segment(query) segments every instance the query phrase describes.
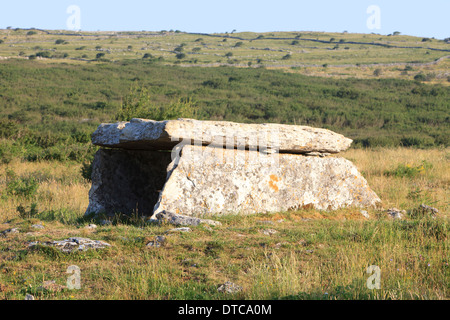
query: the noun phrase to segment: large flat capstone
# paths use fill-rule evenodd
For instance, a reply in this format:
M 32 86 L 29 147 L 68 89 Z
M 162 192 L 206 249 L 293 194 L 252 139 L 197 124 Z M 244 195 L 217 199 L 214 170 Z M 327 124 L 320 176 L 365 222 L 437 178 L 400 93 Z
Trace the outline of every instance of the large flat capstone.
M 93 134 L 92 142 L 96 145 L 113 148 L 148 150 L 171 150 L 180 143 L 188 144 L 203 145 L 252 150 L 260 150 L 271 149 L 281 153 L 338 153 L 350 147 L 352 140 L 326 129 L 321 129 L 304 126 L 273 124 L 248 124 L 220 121 L 201 121 L 189 119 L 158 121 L 139 119 L 133 119 L 129 122 L 122 122 L 111 124 L 102 124 Z

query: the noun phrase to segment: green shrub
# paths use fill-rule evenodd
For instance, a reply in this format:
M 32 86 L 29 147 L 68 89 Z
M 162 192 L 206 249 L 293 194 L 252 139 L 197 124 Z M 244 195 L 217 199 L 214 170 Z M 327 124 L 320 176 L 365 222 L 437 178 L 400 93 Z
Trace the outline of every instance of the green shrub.
M 427 79 L 428 78 L 424 75 L 426 74 L 420 73 L 418 74 L 414 77 L 414 80 L 419 81 L 426 81 Z
M 12 161 L 14 156 L 10 149 L 8 148 L 4 145 L 0 145 L 0 163 L 4 164 L 8 164 Z
M 357 90 L 346 88 L 342 88 L 333 93 L 332 91 L 332 96 L 337 97 L 343 99 L 350 99 L 355 100 L 359 98 L 360 96 L 359 92 L 355 91 Z
M 403 178 L 403 177 L 412 178 L 424 173 L 428 170 L 429 170 L 433 167 L 432 164 L 426 161 L 422 161 L 421 165 L 417 166 L 415 166 L 400 164 L 395 169 L 386 171 L 383 173 L 387 176 L 393 176 Z
M 33 198 L 36 196 L 37 190 L 39 186 L 38 181 L 33 177 L 18 177 L 14 171 L 7 169 L 6 172 L 6 191 L 7 195 L 28 198 Z
M 420 204 L 426 204 L 430 205 L 434 204 L 434 202 L 431 195 L 428 190 L 421 189 L 420 187 L 416 187 L 416 188 L 412 190 L 407 194 L 406 198 L 412 200 L 416 205 L 416 206 Z M 415 213 L 417 212 L 415 212 L 417 208 L 414 208 L 414 209 L 410 211 L 410 216 L 413 217 L 417 217 Z
M 20 130 L 20 128 L 17 122 L 9 120 L 3 119 L 1 120 L 0 121 L 0 138 L 12 138 L 16 137 Z
M 176 58 L 180 60 L 185 58 L 186 56 L 186 54 L 184 53 L 178 53 L 177 55 L 176 53 Z
M 26 112 L 26 110 L 18 110 L 12 113 L 13 114 L 8 115 L 8 120 L 19 123 L 19 124 L 23 124 L 28 122 L 32 119 L 30 113 Z
M 29 210 L 27 210 L 27 208 L 21 205 L 18 206 L 17 209 L 16 209 L 19 214 L 19 217 L 23 219 L 27 219 L 34 218 L 39 214 L 39 211 L 37 209 L 37 203 L 34 203 L 34 201 L 31 205 Z
M 81 173 L 82 177 L 88 181 L 92 181 L 92 172 L 93 168 L 92 161 L 90 162 L 84 162 L 82 165 L 81 169 Z
M 43 221 L 58 221 L 64 224 L 74 224 L 79 223 L 79 222 L 81 218 L 77 212 L 64 208 L 59 208 L 61 209 L 51 210 L 45 210 L 37 214 L 36 217 Z
M 222 87 L 224 83 L 221 79 L 210 79 L 212 80 L 207 80 L 202 82 L 202 85 L 206 87 L 210 87 L 216 89 Z
M 51 58 L 58 59 L 64 59 L 68 57 L 70 55 L 67 53 L 57 53 L 52 56 L 51 57 Z
M 196 116 L 197 109 L 193 100 L 189 98 L 185 99 L 179 99 L 176 101 L 163 106 L 158 105 L 153 102 L 147 88 L 141 87 L 132 87 L 129 93 L 124 97 L 122 105 L 115 118 L 120 121 L 129 121 L 133 118 L 143 118 L 157 120 L 157 121 L 181 118 L 192 118 Z
M 419 146 L 424 147 L 432 147 L 436 144 L 434 138 L 427 136 L 415 136 L 411 135 L 413 136 L 405 137 L 401 138 L 401 145 L 405 147 Z
M 400 138 L 396 137 L 388 136 L 375 136 L 377 137 L 359 138 L 355 139 L 354 142 L 354 146 L 357 147 L 371 148 L 382 147 L 397 147 L 401 145 L 401 141 Z

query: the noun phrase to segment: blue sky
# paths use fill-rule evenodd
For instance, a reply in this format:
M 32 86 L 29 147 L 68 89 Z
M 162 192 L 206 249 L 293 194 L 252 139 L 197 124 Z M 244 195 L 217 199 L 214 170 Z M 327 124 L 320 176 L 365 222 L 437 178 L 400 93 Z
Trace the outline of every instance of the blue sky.
M 146 1 L 129 0 L 125 1 L 81 0 L 71 0 L 7 1 L 3 0 L 0 9 L 0 28 L 12 27 L 17 28 L 68 29 L 67 22 L 70 15 L 66 10 L 71 4 L 80 7 L 80 21 L 81 31 L 141 31 L 178 30 L 192 32 L 231 32 L 232 30 L 261 32 L 274 31 L 313 31 L 371 33 L 389 34 L 397 30 L 404 34 L 442 39 L 450 36 L 450 0 L 429 0 L 425 1 L 409 0 L 344 0 L 340 1 L 324 0 L 278 0 L 274 1 L 258 0 L 229 0 L 225 1 L 201 0 L 181 1 L 177 0 L 161 1 L 150 0 Z M 379 21 L 380 29 L 369 29 L 367 21 L 371 15 L 366 12 L 369 5 L 377 5 L 380 10 Z

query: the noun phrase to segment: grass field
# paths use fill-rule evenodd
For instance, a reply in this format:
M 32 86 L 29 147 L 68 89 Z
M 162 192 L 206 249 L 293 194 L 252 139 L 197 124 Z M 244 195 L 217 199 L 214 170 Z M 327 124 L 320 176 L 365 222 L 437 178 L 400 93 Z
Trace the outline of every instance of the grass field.
M 437 218 L 407 216 L 405 220 L 395 222 L 382 211 L 368 210 L 370 219 L 364 218 L 358 209 L 343 209 L 333 212 L 306 210 L 240 217 L 232 215 L 218 218 L 223 226 L 191 228 L 193 232 L 167 235 L 165 246 L 158 248 L 148 248 L 146 244 L 173 227 L 166 225 L 150 225 L 140 218 L 123 219 L 117 215 L 111 226 L 101 226 L 98 221 L 83 217 L 88 201 L 89 182 L 82 178 L 79 164 L 53 162 L 31 163 L 15 161 L 1 168 L 1 172 L 14 171 L 16 180 L 37 179 L 37 189 L 21 193 L 16 189 L 8 193 L 14 183 L 4 173 L 1 177 L 2 209 L 0 232 L 15 227 L 21 232 L 0 239 L 0 299 L 23 299 L 28 292 L 39 299 L 449 299 L 450 274 L 449 239 L 449 150 L 418 150 L 402 149 L 350 150 L 341 155 L 354 162 L 383 202 L 383 208 L 395 207 L 409 211 L 424 203 L 435 206 L 441 212 Z M 43 247 L 32 250 L 26 247 L 30 241 L 62 240 L 71 236 L 78 236 L 107 241 L 112 247 L 98 251 L 66 254 Z M 82 286 L 80 290 L 59 289 L 43 290 L 38 288 L 46 281 L 52 280 L 61 285 L 66 285 L 66 270 L 72 264 L 81 268 Z M 382 286 L 378 291 L 366 288 L 366 268 L 375 264 L 381 268 Z M 232 296 L 217 292 L 217 287 L 228 280 L 243 286 L 243 291 Z M 96 223 L 100 226 L 94 231 L 85 228 L 90 223 Z M 266 229 L 272 229 L 278 232 L 269 236 L 260 232 Z M 36 231 L 31 225 L 41 223 L 46 227 Z M 16 210 L 18 205 L 24 208 L 25 216 Z M 30 208 L 33 202 L 37 204 L 34 211 Z
M 450 179 L 449 61 L 450 44 L 442 40 L 396 35 L 302 32 L 210 34 L 190 34 L 177 31 L 69 33 L 65 31 L 28 29 L 0 29 L 0 202 L 0 299 L 23 299 L 27 293 L 38 299 L 387 299 L 450 299 L 449 219 Z M 193 227 L 191 233 L 165 233 L 174 226 L 149 224 L 141 217 L 116 216 L 110 225 L 101 225 L 101 218 L 84 217 L 90 188 L 89 167 L 96 148 L 90 142 L 90 135 L 100 123 L 136 116 L 186 116 L 172 111 L 187 110 L 194 118 L 255 123 L 271 122 L 306 125 L 330 129 L 354 139 L 352 148 L 339 155 L 353 162 L 383 202 L 380 210 L 367 210 L 370 218 L 366 219 L 358 208 L 348 208 L 330 212 L 307 209 L 269 214 L 214 217 L 223 225 Z M 29 242 L 67 239 L 73 235 L 109 242 L 112 247 L 96 251 L 65 253 L 43 246 L 28 248 Z M 63 288 L 69 275 L 65 271 L 73 264 L 81 269 L 81 290 Z M 367 289 L 367 267 L 377 265 L 381 271 L 381 289 Z M 219 293 L 216 288 L 229 279 L 243 288 L 241 292 L 231 295 Z M 414 211 L 422 203 L 439 209 L 438 218 L 417 216 Z M 392 220 L 384 211 L 392 206 L 407 211 L 404 220 Z M 161 248 L 151 248 L 146 245 L 160 235 L 167 237 Z M 41 288 L 46 281 L 56 281 L 51 290 Z M 15 227 L 19 233 L 1 234 Z M 92 223 L 98 224 L 97 230 L 85 228 Z M 272 235 L 263 234 L 266 229 L 276 230 Z M 40 223 L 44 229 L 33 228 Z

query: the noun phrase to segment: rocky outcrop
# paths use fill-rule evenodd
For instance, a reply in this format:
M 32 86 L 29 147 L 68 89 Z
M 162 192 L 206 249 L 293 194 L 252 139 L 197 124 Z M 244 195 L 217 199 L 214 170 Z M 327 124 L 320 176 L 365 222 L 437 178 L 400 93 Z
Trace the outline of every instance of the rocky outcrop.
M 107 247 L 111 247 L 111 245 L 103 241 L 97 240 L 92 240 L 87 238 L 74 237 L 59 241 L 37 242 L 33 242 L 29 243 L 28 247 L 33 248 L 39 245 L 44 246 L 50 246 L 55 248 L 63 252 L 68 253 L 79 251 L 86 251 L 92 249 L 102 249 Z
M 93 136 L 93 143 L 110 149 L 101 148 L 94 158 L 90 202 L 86 213 L 103 213 L 107 215 L 136 213 L 182 225 L 194 225 L 212 221 L 197 219 L 202 216 L 224 214 L 245 214 L 261 212 L 276 212 L 309 207 L 321 210 L 333 210 L 347 206 L 376 207 L 381 202 L 354 165 L 346 159 L 329 155 L 346 149 L 350 146 L 351 140 L 328 130 L 300 126 L 269 124 L 257 125 L 183 119 L 170 121 L 158 121 L 135 119 L 130 122 L 101 125 Z
M 162 223 L 166 222 L 178 226 L 197 226 L 203 224 L 214 226 L 222 225 L 220 222 L 208 219 L 202 219 L 195 217 L 181 215 L 166 211 L 162 211 L 154 215 L 155 219 Z

